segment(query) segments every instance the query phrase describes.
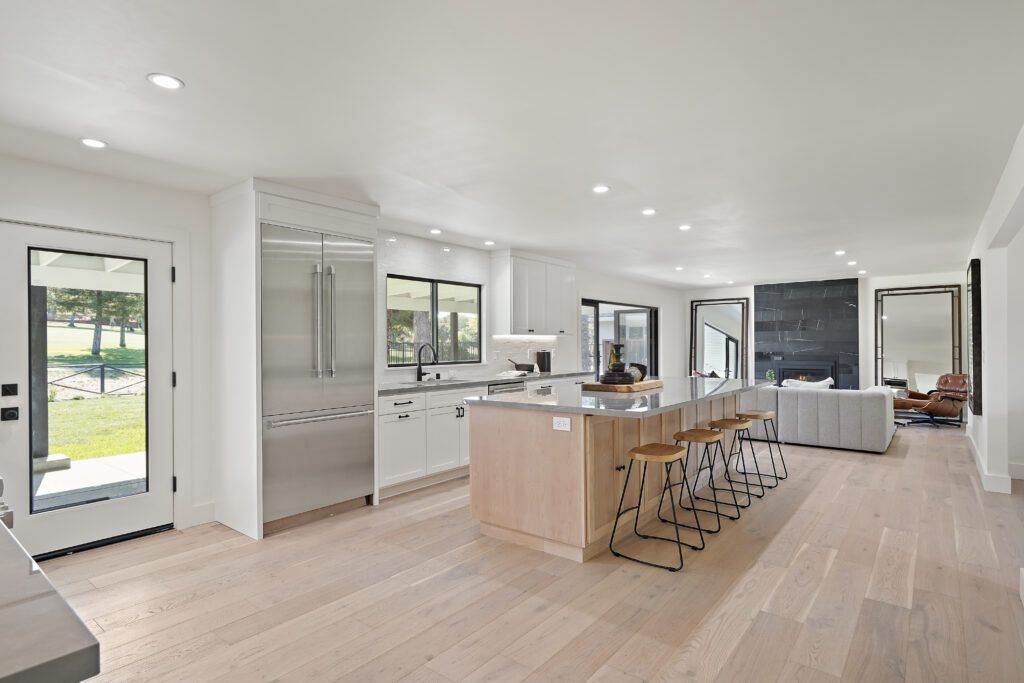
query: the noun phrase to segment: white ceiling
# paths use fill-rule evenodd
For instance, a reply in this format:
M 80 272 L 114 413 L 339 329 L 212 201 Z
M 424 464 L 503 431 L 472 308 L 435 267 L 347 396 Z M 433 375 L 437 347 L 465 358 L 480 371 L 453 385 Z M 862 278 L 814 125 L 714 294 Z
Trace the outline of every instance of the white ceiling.
M 485 240 L 571 258 L 588 267 L 686 287 L 853 275 L 845 260 L 854 258 L 873 275 L 959 270 L 1024 117 L 1024 2 L 982 1 L 732 3 L 699 1 L 351 2 L 220 0 L 13 2 L 0 3 L 0 93 L 0 151 L 208 192 L 249 175 L 379 204 L 383 215 L 440 227 L 472 244 Z M 188 83 L 182 92 L 159 91 L 144 79 L 153 70 L 177 75 Z M 82 149 L 78 137 L 106 139 L 111 147 L 99 152 Z M 603 197 L 589 191 L 598 181 L 613 186 Z M 645 205 L 659 209 L 653 218 L 639 215 Z

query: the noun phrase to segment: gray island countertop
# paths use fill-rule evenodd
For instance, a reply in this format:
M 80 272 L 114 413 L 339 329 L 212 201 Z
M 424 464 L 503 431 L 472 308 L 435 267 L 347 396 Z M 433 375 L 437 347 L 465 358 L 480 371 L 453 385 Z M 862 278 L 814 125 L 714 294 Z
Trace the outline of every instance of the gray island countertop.
M 582 391 L 580 386 L 568 384 L 556 385 L 550 389 L 535 389 L 512 393 L 465 398 L 468 406 L 486 406 L 589 415 L 606 415 L 616 417 L 642 418 L 656 415 L 676 409 L 687 404 L 733 395 L 771 384 L 768 380 L 694 378 L 663 378 L 663 388 L 634 393 L 590 392 Z
M 99 642 L 88 629 L 6 527 L 0 523 L 0 621 L 3 625 L 3 636 L 0 642 L 0 680 L 60 682 L 85 680 L 99 673 Z
M 392 395 L 419 392 L 452 391 L 467 389 L 486 389 L 488 384 L 520 381 L 529 382 L 578 378 L 593 378 L 593 372 L 567 372 L 549 373 L 531 372 L 521 376 L 505 377 L 467 378 L 447 379 L 439 381 L 430 379 L 419 382 L 414 381 L 386 383 L 382 384 L 378 387 L 377 395 L 382 397 Z M 429 370 L 436 366 L 425 366 Z

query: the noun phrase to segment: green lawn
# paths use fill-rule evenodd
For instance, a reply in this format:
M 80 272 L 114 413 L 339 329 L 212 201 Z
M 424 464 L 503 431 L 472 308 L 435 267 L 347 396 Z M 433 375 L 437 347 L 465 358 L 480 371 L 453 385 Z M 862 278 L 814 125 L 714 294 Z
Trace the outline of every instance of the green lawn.
M 146 399 L 144 395 L 122 396 L 107 396 L 78 400 L 57 401 L 48 403 L 49 422 L 49 443 L 50 453 L 62 453 L 74 460 L 79 460 L 146 450 L 145 415 Z
M 75 328 L 68 328 L 66 323 L 47 323 L 47 354 L 49 363 L 109 363 L 140 364 L 145 362 L 145 334 L 140 330 L 134 333 L 126 331 L 126 348 L 119 348 L 119 327 L 104 326 L 101 338 L 101 352 L 99 356 L 92 356 L 91 351 L 93 335 L 93 328 L 89 323 Z

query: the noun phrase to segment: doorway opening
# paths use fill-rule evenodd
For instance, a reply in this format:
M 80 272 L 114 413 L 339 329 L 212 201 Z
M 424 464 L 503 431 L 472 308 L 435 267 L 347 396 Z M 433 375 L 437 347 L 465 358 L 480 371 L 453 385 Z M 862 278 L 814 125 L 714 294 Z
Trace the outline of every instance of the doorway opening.
M 584 299 L 581 304 L 581 336 L 580 340 L 581 360 L 581 371 L 594 373 L 596 378 L 606 371 L 612 344 L 623 344 L 623 363 L 640 363 L 648 368 L 648 376 L 657 376 L 659 355 L 658 342 L 658 309 L 648 306 Z

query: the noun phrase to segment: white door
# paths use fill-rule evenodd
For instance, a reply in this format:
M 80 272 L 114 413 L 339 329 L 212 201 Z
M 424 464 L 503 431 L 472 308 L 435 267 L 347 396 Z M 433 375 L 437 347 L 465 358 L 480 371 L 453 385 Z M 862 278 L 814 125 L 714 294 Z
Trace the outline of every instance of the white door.
M 0 320 L 4 321 L 3 351 L 0 355 L 0 382 L 7 386 L 0 400 L 5 419 L 0 424 L 0 474 L 6 483 L 5 499 L 15 512 L 14 533 L 30 553 L 39 555 L 169 525 L 173 522 L 172 463 L 172 323 L 171 244 L 0 222 Z

